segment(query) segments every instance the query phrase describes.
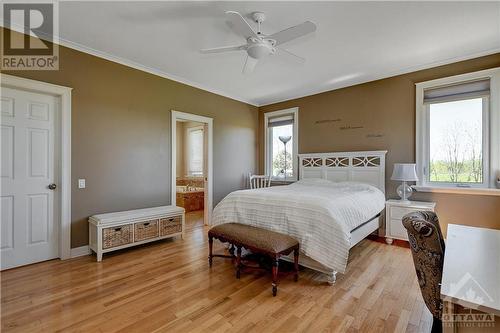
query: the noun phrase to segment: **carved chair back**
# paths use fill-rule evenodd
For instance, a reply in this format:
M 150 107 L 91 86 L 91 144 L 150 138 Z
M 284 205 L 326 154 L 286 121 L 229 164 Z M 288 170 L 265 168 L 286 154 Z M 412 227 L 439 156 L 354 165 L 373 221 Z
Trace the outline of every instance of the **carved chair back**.
M 403 217 L 402 222 L 407 231 L 413 259 L 418 281 L 424 301 L 430 311 L 435 318 L 441 319 L 443 304 L 440 297 L 440 291 L 444 260 L 445 246 L 437 215 L 433 212 L 427 211 L 421 211 L 408 214 Z

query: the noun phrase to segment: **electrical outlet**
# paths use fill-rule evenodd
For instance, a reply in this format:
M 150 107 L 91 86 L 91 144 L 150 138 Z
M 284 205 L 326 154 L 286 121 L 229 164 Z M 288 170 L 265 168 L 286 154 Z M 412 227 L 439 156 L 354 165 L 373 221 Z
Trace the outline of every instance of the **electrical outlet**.
M 78 187 L 79 189 L 83 189 L 86 188 L 86 180 L 84 179 L 78 179 Z

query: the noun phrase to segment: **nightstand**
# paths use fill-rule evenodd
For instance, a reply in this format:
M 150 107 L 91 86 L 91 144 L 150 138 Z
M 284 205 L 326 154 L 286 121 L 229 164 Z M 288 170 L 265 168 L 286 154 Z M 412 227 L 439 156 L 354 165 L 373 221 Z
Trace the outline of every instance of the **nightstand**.
M 436 203 L 432 202 L 428 202 L 412 201 L 403 202 L 399 200 L 391 200 L 386 200 L 386 243 L 390 245 L 393 243 L 393 239 L 408 240 L 407 234 L 406 230 L 402 224 L 402 217 L 407 214 L 416 211 L 434 211 Z

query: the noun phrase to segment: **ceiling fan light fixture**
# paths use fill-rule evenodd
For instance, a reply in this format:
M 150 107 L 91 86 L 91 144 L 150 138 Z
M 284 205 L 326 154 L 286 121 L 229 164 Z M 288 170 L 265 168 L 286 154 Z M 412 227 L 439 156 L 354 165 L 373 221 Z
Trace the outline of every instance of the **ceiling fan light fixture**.
M 261 59 L 279 52 L 281 54 L 290 56 L 299 62 L 304 63 L 305 59 L 294 54 L 287 50 L 277 48 L 282 44 L 311 33 L 316 30 L 316 25 L 309 21 L 304 22 L 298 25 L 287 28 L 271 35 L 266 35 L 261 32 L 261 24 L 265 21 L 266 17 L 264 13 L 260 12 L 253 12 L 252 17 L 258 28 L 256 32 L 241 14 L 235 11 L 225 11 L 226 14 L 232 24 L 233 29 L 241 36 L 246 39 L 246 44 L 242 45 L 220 47 L 200 50 L 203 53 L 220 53 L 232 51 L 246 51 L 247 55 L 242 73 L 247 74 L 253 71 L 259 59 Z
M 255 43 L 257 44 L 252 44 L 248 46 L 247 52 L 249 56 L 255 59 L 260 59 L 272 53 L 273 53 L 272 48 L 271 46 L 265 43 Z

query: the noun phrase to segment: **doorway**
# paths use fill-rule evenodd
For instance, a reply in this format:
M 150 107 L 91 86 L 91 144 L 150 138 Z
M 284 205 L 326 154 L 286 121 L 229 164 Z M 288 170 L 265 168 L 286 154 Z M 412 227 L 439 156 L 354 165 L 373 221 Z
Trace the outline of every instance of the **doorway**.
M 173 205 L 184 207 L 186 212 L 186 228 L 191 229 L 210 225 L 210 219 L 212 211 L 212 128 L 213 120 L 210 118 L 176 111 L 172 111 L 172 182 L 171 201 Z
M 1 235 L 0 247 L 2 270 L 56 258 L 66 259 L 70 257 L 70 125 L 70 111 L 71 89 L 32 80 L 23 79 L 3 74 L 1 89 Z

